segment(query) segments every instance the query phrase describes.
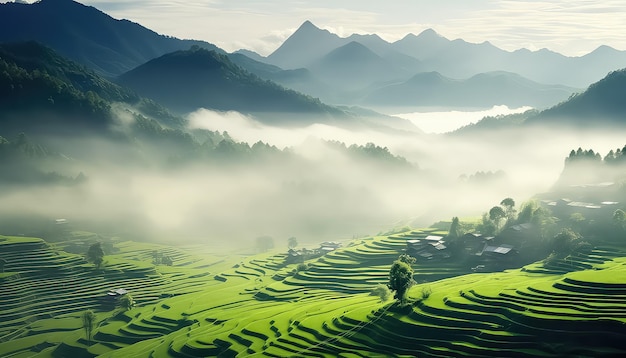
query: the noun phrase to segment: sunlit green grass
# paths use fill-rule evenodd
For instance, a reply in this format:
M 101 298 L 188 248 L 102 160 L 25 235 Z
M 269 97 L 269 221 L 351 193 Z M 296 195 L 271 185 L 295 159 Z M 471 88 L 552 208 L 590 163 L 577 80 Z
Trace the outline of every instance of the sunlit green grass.
M 46 248 L 40 239 L 0 237 L 0 245 L 21 245 L 24 261 L 12 268 L 17 274 L 0 276 L 3 292 L 0 325 L 0 356 L 101 356 L 110 357 L 191 356 L 434 356 L 557 356 L 568 355 L 593 356 L 595 352 L 610 355 L 624 354 L 626 298 L 626 258 L 605 257 L 602 251 L 579 259 L 591 269 L 560 274 L 544 270 L 540 262 L 522 269 L 490 274 L 468 274 L 455 262 L 414 264 L 418 278 L 449 277 L 415 285 L 408 292 L 410 302 L 405 308 L 368 294 L 376 285 L 387 283 L 390 264 L 403 252 L 407 238 L 446 234 L 434 228 L 384 236 L 361 238 L 321 258 L 309 260 L 307 269 L 295 273 L 296 264 L 285 265 L 285 254 L 278 250 L 253 256 L 219 256 L 198 248 L 175 248 L 162 245 L 121 241 L 114 243 L 119 252 L 106 256 L 104 268 L 97 270 L 81 256 L 60 251 L 64 243 Z M 138 305 L 129 311 L 101 307 L 99 299 L 109 288 L 128 288 Z M 80 315 L 87 308 L 96 312 L 97 320 L 93 342 L 86 342 Z M 154 265 L 152 260 L 155 249 L 174 258 L 174 266 Z M 74 235 L 81 238 L 94 238 L 85 232 Z M 596 345 L 590 345 L 585 338 L 592 337 Z

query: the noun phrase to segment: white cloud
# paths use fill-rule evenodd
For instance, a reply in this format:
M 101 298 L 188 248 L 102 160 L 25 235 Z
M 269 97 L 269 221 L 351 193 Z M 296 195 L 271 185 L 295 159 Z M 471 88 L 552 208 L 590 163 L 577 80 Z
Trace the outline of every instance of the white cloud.
M 395 116 L 409 120 L 426 133 L 444 133 L 452 131 L 466 125 L 477 122 L 483 118 L 489 116 L 507 115 L 517 113 L 522 113 L 532 108 L 531 107 L 509 108 L 504 105 L 491 107 L 491 109 L 478 111 L 462 111 L 426 112 L 417 112 L 396 114 Z

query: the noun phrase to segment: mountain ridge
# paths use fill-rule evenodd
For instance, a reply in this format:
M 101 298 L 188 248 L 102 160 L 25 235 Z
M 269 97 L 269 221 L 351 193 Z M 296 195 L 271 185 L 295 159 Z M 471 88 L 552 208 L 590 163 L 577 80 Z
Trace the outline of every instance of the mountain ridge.
M 315 60 L 321 58 L 334 49 L 354 40 L 376 38 L 381 39 L 370 49 L 380 55 L 393 50 L 415 58 L 423 63 L 422 71 L 437 71 L 449 77 L 467 78 L 481 72 L 504 71 L 517 73 L 536 82 L 565 85 L 570 87 L 583 88 L 603 77 L 606 73 L 626 66 L 626 51 L 612 50 L 607 46 L 601 46 L 585 55 L 576 57 L 571 57 L 546 49 L 534 51 L 523 49 L 509 51 L 498 48 L 488 41 L 473 43 L 460 39 L 449 40 L 431 28 L 424 30 L 418 35 L 411 33 L 394 42 L 385 41 L 375 34 L 365 35 L 353 34 L 346 37 L 341 37 L 326 30 L 322 30 L 308 20 L 275 51 L 267 57 L 264 61 L 286 68 L 306 67 Z M 289 62 L 290 56 L 296 57 L 303 53 L 307 53 L 307 61 L 301 60 Z M 300 41 L 298 37 L 304 30 L 300 29 L 306 29 L 307 41 Z M 311 43 L 322 44 L 316 52 L 316 47 L 307 47 Z M 273 61 L 280 56 L 280 63 Z
M 534 82 L 517 74 L 501 71 L 481 73 L 463 80 L 449 78 L 436 71 L 417 73 L 406 81 L 385 86 L 371 92 L 361 101 L 365 103 L 369 103 L 379 106 L 384 105 L 406 107 L 419 105 L 425 106 L 480 107 L 490 106 L 494 103 L 506 105 L 510 107 L 531 106 L 544 108 L 564 100 L 570 95 L 573 89 L 562 86 L 546 85 Z M 536 95 L 541 92 L 541 96 Z
M 223 52 L 223 50 L 208 42 L 192 40 L 184 40 L 162 35 L 131 21 L 115 19 L 94 7 L 85 5 L 71 0 L 43 0 L 32 4 L 12 3 L 0 4 L 0 42 L 10 42 L 34 40 L 53 48 L 63 55 L 73 60 L 87 65 L 103 75 L 111 77 L 127 71 L 153 58 L 166 53 L 196 45 Z
M 317 99 L 287 89 L 272 82 L 261 79 L 233 63 L 226 55 L 198 47 L 187 50 L 181 50 L 158 57 L 120 76 L 118 80 L 121 84 L 128 86 L 143 95 L 164 104 L 175 111 L 188 112 L 203 107 L 222 111 L 233 110 L 249 113 L 280 113 L 313 113 L 340 114 L 341 111 L 322 103 Z

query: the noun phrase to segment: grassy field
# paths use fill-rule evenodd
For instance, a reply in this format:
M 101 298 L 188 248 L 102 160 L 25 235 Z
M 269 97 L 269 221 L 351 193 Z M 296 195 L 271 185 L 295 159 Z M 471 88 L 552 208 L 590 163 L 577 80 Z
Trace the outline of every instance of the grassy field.
M 0 279 L 0 357 L 145 357 L 344 356 L 427 356 L 432 357 L 529 356 L 618 356 L 626 353 L 626 261 L 625 254 L 612 247 L 597 248 L 589 254 L 546 265 L 539 263 L 499 273 L 469 273 L 466 268 L 451 261 L 418 263 L 414 265 L 416 285 L 408 292 L 414 303 L 403 307 L 369 294 L 376 285 L 387 282 L 390 264 L 405 250 L 407 238 L 443 233 L 438 229 L 425 229 L 406 233 L 357 239 L 337 250 L 317 259 L 309 260 L 307 269 L 296 271 L 296 264 L 285 265 L 286 254 L 277 251 L 247 256 L 222 256 L 203 251 L 202 247 L 179 248 L 114 239 L 109 243 L 114 252 L 106 256 L 104 268 L 98 271 L 77 252 L 76 242 L 85 245 L 98 237 L 83 232 L 53 246 L 40 239 L 0 236 L 1 256 L 8 262 Z M 103 296 L 112 288 L 125 288 L 138 304 L 128 311 L 103 304 Z M 87 341 L 80 316 L 88 308 L 96 313 L 96 324 L 91 341 Z M 151 262 L 155 251 L 173 258 L 174 266 L 156 265 Z

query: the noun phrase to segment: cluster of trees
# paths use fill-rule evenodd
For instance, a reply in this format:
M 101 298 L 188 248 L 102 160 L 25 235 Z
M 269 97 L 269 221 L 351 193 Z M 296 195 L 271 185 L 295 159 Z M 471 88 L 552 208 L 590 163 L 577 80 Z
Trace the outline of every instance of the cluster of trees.
M 409 162 L 403 157 L 392 154 L 387 147 L 382 147 L 370 142 L 369 142 L 364 145 L 353 144 L 347 147 L 344 142 L 333 141 L 329 141 L 329 144 L 346 152 L 350 155 L 356 158 L 361 158 L 370 160 L 374 160 L 391 164 L 402 165 L 409 165 Z
M 70 185 L 79 184 L 85 181 L 86 177 L 81 173 L 75 176 L 60 173 L 56 171 L 45 171 L 41 169 L 42 162 L 58 159 L 61 157 L 58 154 L 51 151 L 44 146 L 31 141 L 24 133 L 19 133 L 14 139 L 10 140 L 0 136 L 0 161 L 3 165 L 3 169 L 0 173 L 0 182 L 8 184 L 55 184 Z
M 346 153 L 356 159 L 361 159 L 375 161 L 380 163 L 384 163 L 401 166 L 408 166 L 409 162 L 403 157 L 392 154 L 387 147 L 382 147 L 370 142 L 369 142 L 364 145 L 353 144 L 349 146 L 342 142 L 332 140 L 327 142 L 330 146 L 341 151 Z
M 568 228 L 564 228 L 559 233 L 554 236 L 550 242 L 550 253 L 544 261 L 544 264 L 551 264 L 561 259 L 564 259 L 571 255 L 579 253 L 589 253 L 593 247 L 591 244 L 583 240 L 582 236 L 576 232 Z
M 162 265 L 171 266 L 173 265 L 173 261 L 171 257 L 167 255 L 163 254 L 157 250 L 156 250 L 152 252 L 153 264 L 158 265 Z
M 615 164 L 626 164 L 626 144 L 622 149 L 619 148 L 614 151 L 612 150 L 611 149 L 603 159 L 606 164 L 614 165 Z
M 555 225 L 557 220 L 548 209 L 540 205 L 537 200 L 530 200 L 522 204 L 518 212 L 514 199 L 509 197 L 502 200 L 499 205 L 492 207 L 488 212 L 483 214 L 481 222 L 477 225 L 476 230 L 485 235 L 494 236 L 510 226 L 518 224 L 533 224 L 541 233 L 543 237 L 550 237 L 555 234 L 556 230 Z
M 612 165 L 617 165 L 621 164 L 626 163 L 626 145 L 622 148 L 618 148 L 615 150 L 611 150 L 603 157 L 601 157 L 600 153 L 596 152 L 592 149 L 584 150 L 580 147 L 576 150 L 571 150 L 568 157 L 565 159 L 566 165 L 569 164 L 583 162 L 602 163 Z
M 593 149 L 585 150 L 579 147 L 577 150 L 571 150 L 570 154 L 565 160 L 566 164 L 576 162 L 580 162 L 584 161 L 591 162 L 601 162 L 602 158 L 600 154 L 593 151 Z
M 90 90 L 85 92 L 78 90 L 70 83 L 64 81 L 58 77 L 51 75 L 45 70 L 36 69 L 28 70 L 0 57 L 0 105 L 0 109 L 7 110 L 46 110 L 54 108 L 68 113 L 87 115 L 94 120 L 101 121 L 107 119 L 110 112 L 110 105 L 96 93 Z
M 507 197 L 501 201 L 499 205 L 492 207 L 488 212 L 483 214 L 481 223 L 478 228 L 479 231 L 485 235 L 496 235 L 505 228 L 519 222 L 518 221 L 517 209 L 515 207 L 516 204 L 513 198 Z
M 466 182 L 472 184 L 482 184 L 504 180 L 508 177 L 505 172 L 501 170 L 496 171 L 477 171 L 476 173 L 468 175 L 464 174 L 459 177 L 459 181 Z

